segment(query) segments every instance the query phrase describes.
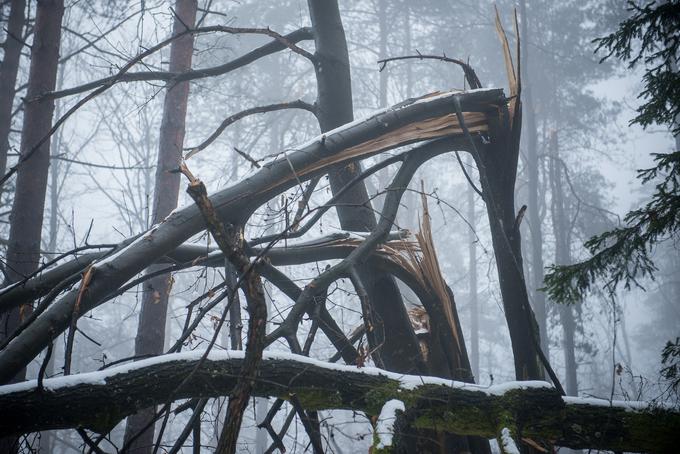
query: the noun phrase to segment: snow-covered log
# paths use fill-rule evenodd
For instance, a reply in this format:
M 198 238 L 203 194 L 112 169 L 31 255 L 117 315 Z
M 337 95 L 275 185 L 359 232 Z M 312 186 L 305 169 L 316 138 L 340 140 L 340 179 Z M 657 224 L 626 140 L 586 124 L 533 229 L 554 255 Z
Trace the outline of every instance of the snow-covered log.
M 265 353 L 254 388 L 254 395 L 287 398 L 294 393 L 306 409 L 351 409 L 379 416 L 386 402 L 395 399 L 403 402 L 411 424 L 420 428 L 435 428 L 455 433 L 494 437 L 505 432 L 515 434 L 515 439 L 554 443 L 560 446 L 621 451 L 670 452 L 676 447 L 680 413 L 677 408 L 658 408 L 642 402 L 621 402 L 582 398 L 564 398 L 548 383 L 535 381 L 515 382 L 487 387 L 437 378 L 397 374 L 378 369 L 330 364 L 306 357 L 285 353 Z M 243 359 L 243 351 L 212 351 L 204 362 L 200 362 L 202 350 L 156 357 L 100 371 L 44 380 L 40 389 L 36 381 L 0 386 L 0 435 L 23 433 L 51 429 L 81 427 L 106 433 L 124 417 L 147 406 L 194 397 L 211 397 L 228 395 L 233 388 Z M 182 389 L 177 387 L 190 374 L 191 378 Z M 395 443 L 400 435 L 395 432 Z

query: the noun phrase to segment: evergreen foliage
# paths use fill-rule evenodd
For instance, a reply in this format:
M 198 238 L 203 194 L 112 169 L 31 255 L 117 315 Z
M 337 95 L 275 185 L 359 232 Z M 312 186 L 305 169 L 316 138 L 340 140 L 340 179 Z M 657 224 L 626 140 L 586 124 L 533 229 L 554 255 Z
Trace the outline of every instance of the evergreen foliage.
M 656 269 L 652 256 L 653 246 L 669 238 L 677 238 L 680 227 L 680 151 L 654 154 L 655 167 L 637 172 L 642 184 L 659 180 L 649 202 L 626 215 L 622 226 L 593 237 L 584 244 L 592 256 L 581 262 L 566 266 L 551 266 L 545 277 L 546 291 L 555 302 L 573 303 L 582 299 L 595 283 L 602 281 L 609 292 L 613 292 L 620 284 L 628 289 L 633 285 L 640 286 L 639 279 L 647 277 L 653 279 Z M 677 70 L 678 50 L 680 43 L 680 1 L 673 0 L 666 3 L 651 2 L 641 7 L 629 2 L 630 17 L 622 22 L 614 33 L 596 40 L 598 50 L 607 50 L 603 60 L 615 57 L 628 63 L 631 68 L 642 62 L 646 67 L 643 78 L 644 88 L 639 96 L 645 101 L 638 109 L 638 115 L 630 122 L 646 127 L 652 124 L 668 125 L 677 135 L 680 131 L 676 118 L 680 116 L 680 75 Z

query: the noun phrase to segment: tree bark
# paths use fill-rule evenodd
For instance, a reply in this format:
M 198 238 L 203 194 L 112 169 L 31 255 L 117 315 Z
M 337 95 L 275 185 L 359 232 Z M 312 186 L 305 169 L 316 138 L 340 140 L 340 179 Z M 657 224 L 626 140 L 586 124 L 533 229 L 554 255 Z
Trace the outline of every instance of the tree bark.
M 9 146 L 9 138 L 11 127 L 11 121 L 16 82 L 23 42 L 21 41 L 25 20 L 26 0 L 16 0 L 11 2 L 11 9 L 7 24 L 6 38 L 3 44 L 4 53 L 0 68 L 0 176 L 5 175 Z
M 287 398 L 291 392 L 297 395 L 302 405 L 308 409 L 351 409 L 377 416 L 386 400 L 401 399 L 416 418 L 413 423 L 422 428 L 435 428 L 453 433 L 495 437 L 501 427 L 510 427 L 520 440 L 549 441 L 559 446 L 620 451 L 671 452 L 676 448 L 677 428 L 680 424 L 680 413 L 675 409 L 654 408 L 640 402 L 612 402 L 596 399 L 562 398 L 556 390 L 545 382 L 506 383 L 489 388 L 423 376 L 411 376 L 370 368 L 333 365 L 298 355 L 271 353 L 263 357 L 253 389 L 254 395 Z M 121 419 L 138 409 L 164 402 L 172 395 L 176 400 L 192 397 L 214 397 L 227 394 L 233 390 L 243 363 L 243 352 L 212 352 L 206 361 L 196 368 L 202 351 L 163 356 L 98 372 L 45 380 L 43 391 L 38 390 L 34 381 L 0 388 L 0 434 L 6 435 L 52 429 L 83 427 L 99 432 L 107 432 Z M 192 381 L 179 388 L 184 378 L 195 369 Z
M 165 97 L 160 132 L 158 157 L 155 180 L 153 210 L 153 224 L 159 223 L 177 207 L 181 174 L 172 171 L 178 169 L 182 156 L 188 98 L 190 85 L 188 81 L 176 83 L 169 81 Z M 135 344 L 135 355 L 157 355 L 163 353 L 168 303 L 172 284 L 172 277 L 169 273 L 149 279 L 143 286 L 143 297 Z M 137 436 L 130 446 L 130 452 L 136 454 L 151 453 L 154 445 L 154 425 L 144 430 L 154 415 L 156 409 L 148 408 L 128 419 L 125 435 L 126 442 Z M 182 73 L 191 69 L 194 39 L 192 34 L 187 34 L 171 43 L 169 69 L 170 73 Z M 176 35 L 194 26 L 197 9 L 197 0 L 176 0 L 173 33 Z M 149 274 L 158 271 L 162 266 L 155 265 L 148 268 Z

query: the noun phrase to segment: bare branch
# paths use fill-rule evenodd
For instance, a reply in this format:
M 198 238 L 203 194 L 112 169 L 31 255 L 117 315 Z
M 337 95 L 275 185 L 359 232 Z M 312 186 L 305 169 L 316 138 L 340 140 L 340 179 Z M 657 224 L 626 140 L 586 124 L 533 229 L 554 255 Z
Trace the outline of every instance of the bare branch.
M 438 55 L 426 55 L 416 51 L 418 55 L 410 55 L 397 57 L 393 57 L 379 60 L 377 62 L 380 66 L 379 71 L 382 72 L 388 63 L 394 61 L 414 59 L 423 60 L 437 60 L 458 65 L 462 68 L 466 79 L 471 88 L 474 89 L 482 88 L 482 85 L 473 68 L 467 63 L 461 60 L 448 57 L 445 54 L 440 56 Z
M 287 109 L 301 109 L 316 114 L 316 109 L 313 105 L 301 100 L 297 100 L 288 102 L 278 103 L 250 108 L 237 113 L 226 118 L 220 125 L 207 139 L 197 146 L 185 148 L 186 153 L 183 159 L 188 159 L 214 142 L 224 131 L 230 125 L 244 118 L 256 114 L 277 111 Z M 255 161 L 250 160 L 258 166 Z
M 85 92 L 110 83 L 145 81 L 172 81 L 176 83 L 222 75 L 247 65 L 263 57 L 293 46 L 300 41 L 312 39 L 311 28 L 302 28 L 283 36 L 268 29 L 241 29 L 226 27 L 236 33 L 250 33 L 263 34 L 275 37 L 274 41 L 260 47 L 234 60 L 218 66 L 187 71 L 179 73 L 160 71 L 131 72 L 121 75 L 103 78 L 78 86 L 41 95 L 40 99 L 57 99 Z M 174 38 L 190 33 L 206 33 L 218 31 L 227 31 L 215 27 L 202 27 L 187 31 L 173 37 Z M 249 30 L 241 32 L 235 30 Z

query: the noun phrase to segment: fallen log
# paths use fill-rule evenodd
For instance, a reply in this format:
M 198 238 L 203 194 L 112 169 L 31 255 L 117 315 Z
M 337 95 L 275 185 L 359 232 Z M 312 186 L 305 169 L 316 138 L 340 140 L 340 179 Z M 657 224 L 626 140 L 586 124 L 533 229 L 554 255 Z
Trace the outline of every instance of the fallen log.
M 549 383 L 536 381 L 514 382 L 487 387 L 433 377 L 404 375 L 373 368 L 332 364 L 289 353 L 265 353 L 252 394 L 287 399 L 294 393 L 306 410 L 350 409 L 378 416 L 386 402 L 396 399 L 404 403 L 411 424 L 419 428 L 442 430 L 462 435 L 474 435 L 492 438 L 508 429 L 517 440 L 537 440 L 577 449 L 587 448 L 635 452 L 671 452 L 677 447 L 680 412 L 677 408 L 656 407 L 644 402 L 625 402 L 586 398 L 562 397 Z M 41 389 L 35 380 L 0 387 L 0 436 L 54 429 L 84 428 L 103 433 L 110 431 L 123 418 L 143 408 L 173 400 L 229 395 L 235 384 L 245 354 L 241 351 L 212 351 L 204 363 L 197 364 L 204 351 L 194 351 L 156 357 L 99 371 L 43 380 Z M 192 379 L 182 387 L 177 386 L 196 368 Z

